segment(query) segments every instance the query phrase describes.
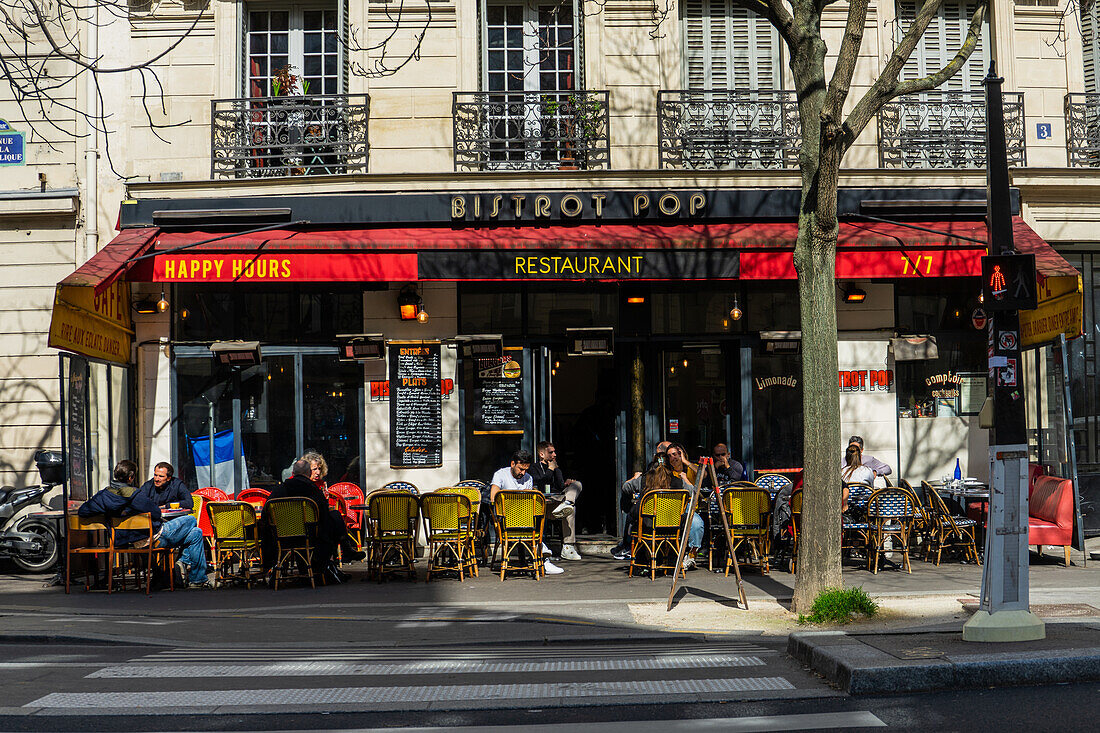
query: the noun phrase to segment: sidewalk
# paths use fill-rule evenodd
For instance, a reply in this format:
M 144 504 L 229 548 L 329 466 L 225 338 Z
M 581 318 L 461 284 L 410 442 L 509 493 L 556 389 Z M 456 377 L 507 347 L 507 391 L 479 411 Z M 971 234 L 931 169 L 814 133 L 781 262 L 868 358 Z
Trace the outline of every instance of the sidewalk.
M 914 560 L 912 575 L 892 569 L 875 574 L 846 565 L 845 584 L 863 587 L 883 608 L 875 619 L 835 629 L 808 629 L 787 609 L 795 577 L 779 569 L 764 577 L 752 569 L 744 572 L 749 609 L 738 608 L 735 579 L 700 569 L 688 573 L 671 612 L 665 611 L 671 579 L 626 578 L 625 565 L 604 556 L 561 563 L 567 572 L 540 580 L 510 579 L 503 583 L 490 572 L 462 583 L 449 579 L 426 582 L 359 582 L 363 568 L 351 565 L 352 583 L 313 590 L 306 585 L 275 592 L 265 588 L 162 592 L 149 597 L 133 591 L 111 594 L 42 587 L 43 576 L 0 575 L 0 642 L 113 643 L 182 646 L 307 643 L 383 648 L 462 644 L 528 643 L 546 645 L 624 640 L 656 644 L 712 642 L 733 637 L 788 636 L 787 652 L 851 694 L 1100 678 L 1100 560 L 1083 567 L 1083 555 L 1073 552 L 1074 566 L 1065 569 L 1054 556 L 1032 557 L 1030 576 L 1032 610 L 1047 619 L 1048 640 L 1022 645 L 978 645 L 961 642 L 961 627 L 977 603 L 981 568 L 953 563 L 937 566 Z M 1089 548 L 1100 549 L 1100 537 Z

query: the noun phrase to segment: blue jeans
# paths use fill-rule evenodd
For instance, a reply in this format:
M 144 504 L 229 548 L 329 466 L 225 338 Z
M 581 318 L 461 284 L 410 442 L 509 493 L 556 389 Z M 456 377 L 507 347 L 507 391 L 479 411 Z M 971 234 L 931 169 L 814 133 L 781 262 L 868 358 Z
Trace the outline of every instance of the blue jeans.
M 182 549 L 181 560 L 189 566 L 188 582 L 194 584 L 200 584 L 205 582 L 207 578 L 205 549 L 202 532 L 197 526 L 194 516 L 190 515 L 186 515 L 166 521 L 162 525 L 158 546 Z
M 701 548 L 704 534 L 704 522 L 699 513 L 694 513 L 692 517 L 689 533 L 688 546 L 689 550 L 697 550 Z

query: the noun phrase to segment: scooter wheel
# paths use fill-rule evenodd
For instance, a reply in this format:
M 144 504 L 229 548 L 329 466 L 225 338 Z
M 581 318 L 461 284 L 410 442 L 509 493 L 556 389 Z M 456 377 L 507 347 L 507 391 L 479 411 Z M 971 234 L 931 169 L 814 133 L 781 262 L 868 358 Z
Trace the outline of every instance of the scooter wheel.
M 17 524 L 16 531 L 31 534 L 38 535 L 42 541 L 42 546 L 40 552 L 15 555 L 10 558 L 18 567 L 28 572 L 43 572 L 48 570 L 56 564 L 59 558 L 59 547 L 56 532 L 51 526 L 40 521 L 30 519 Z

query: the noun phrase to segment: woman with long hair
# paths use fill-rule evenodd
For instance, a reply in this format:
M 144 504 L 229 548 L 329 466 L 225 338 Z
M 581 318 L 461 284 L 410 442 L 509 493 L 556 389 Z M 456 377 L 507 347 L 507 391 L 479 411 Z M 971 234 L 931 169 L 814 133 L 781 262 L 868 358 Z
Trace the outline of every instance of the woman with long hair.
M 853 443 L 848 446 L 845 452 L 844 467 L 841 471 L 842 482 L 846 484 L 853 483 L 860 483 L 872 487 L 874 486 L 875 473 L 869 468 L 862 465 L 861 451 L 858 445 Z M 842 488 L 842 499 L 841 506 L 842 512 L 847 511 L 849 491 L 846 485 Z
M 317 452 L 308 452 L 302 456 L 302 460 L 308 461 L 310 465 L 310 480 L 323 492 L 327 490 L 327 482 L 325 481 L 328 471 L 327 463 L 321 454 Z
M 670 463 L 670 467 L 674 474 L 678 475 L 687 485 L 694 486 L 697 473 L 697 468 L 688 459 L 686 450 L 682 444 L 674 443 L 669 447 L 667 452 Z

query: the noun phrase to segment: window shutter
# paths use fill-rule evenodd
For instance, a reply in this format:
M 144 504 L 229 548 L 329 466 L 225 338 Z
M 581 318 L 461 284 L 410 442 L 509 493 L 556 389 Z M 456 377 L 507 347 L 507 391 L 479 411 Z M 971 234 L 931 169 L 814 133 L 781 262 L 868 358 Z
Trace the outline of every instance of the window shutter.
M 968 30 L 970 19 L 977 6 L 976 0 L 945 0 L 937 15 L 929 24 L 924 35 L 903 69 L 902 80 L 922 78 L 940 69 L 959 51 Z M 985 41 L 987 24 L 983 24 L 983 29 L 977 46 L 963 68 L 939 88 L 948 91 L 981 91 L 988 64 L 987 45 Z M 923 0 L 898 0 L 897 11 L 901 36 L 906 32 L 914 20 Z
M 766 19 L 744 8 L 732 7 L 727 0 L 684 0 L 684 9 L 686 84 L 689 89 L 735 89 L 750 90 L 779 88 L 778 57 L 779 42 L 777 32 Z
M 1100 63 L 1100 39 L 1097 34 L 1100 29 L 1100 0 L 1082 0 L 1080 8 L 1083 46 L 1083 57 L 1084 91 L 1091 93 L 1100 92 L 1097 76 L 1097 67 Z

